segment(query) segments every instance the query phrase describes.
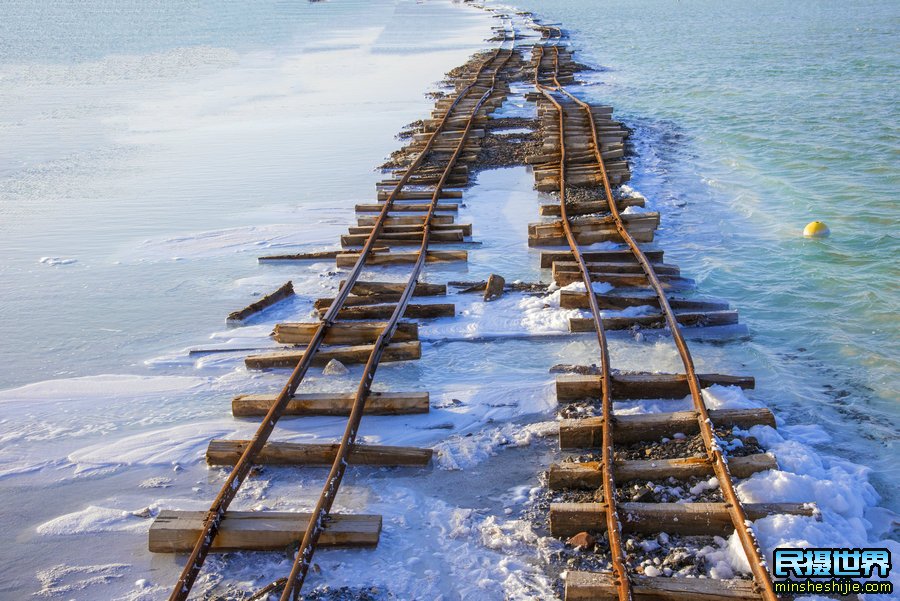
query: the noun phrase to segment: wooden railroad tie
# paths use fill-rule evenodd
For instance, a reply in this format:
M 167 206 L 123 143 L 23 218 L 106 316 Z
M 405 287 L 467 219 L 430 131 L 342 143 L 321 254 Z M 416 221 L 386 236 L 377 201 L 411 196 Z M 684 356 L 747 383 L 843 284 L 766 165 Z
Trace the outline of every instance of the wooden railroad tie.
M 584 217 L 572 222 L 572 229 L 577 243 L 586 245 L 598 242 L 622 242 L 622 238 L 614 224 L 614 220 L 610 215 L 600 217 Z M 528 240 L 529 246 L 567 245 L 562 222 L 558 220 L 548 222 L 531 223 L 528 227 Z M 660 213 L 652 212 L 621 215 L 626 229 L 638 242 L 652 242 L 655 230 L 659 227 Z
M 637 264 L 637 261 L 633 253 L 629 250 L 611 250 L 609 251 L 589 251 L 581 253 L 585 261 L 589 263 L 616 263 L 629 262 Z M 571 262 L 575 260 L 572 251 L 541 251 L 541 268 L 551 268 L 555 262 Z M 663 262 L 664 251 L 660 250 L 646 250 L 645 255 L 650 262 L 654 265 Z
M 393 215 L 384 219 L 385 228 L 397 225 L 423 225 L 426 215 L 422 214 L 417 214 L 413 215 Z M 436 214 L 432 216 L 432 224 L 443 225 L 452 225 L 455 221 L 455 215 L 442 215 Z M 357 218 L 357 224 L 361 227 L 369 227 L 374 226 L 379 218 L 378 216 L 362 216 Z M 458 224 L 457 227 L 462 229 L 471 228 L 471 224 Z
M 369 255 L 366 261 L 366 265 L 385 265 L 408 264 L 415 263 L 418 259 L 419 252 L 404 252 L 400 253 L 390 253 Z M 467 251 L 463 250 L 453 250 L 449 251 L 427 251 L 426 258 L 427 263 L 449 262 L 460 261 L 467 261 L 468 255 Z M 358 253 L 346 253 L 336 255 L 335 259 L 337 267 L 353 267 L 358 259 Z
M 733 310 L 725 311 L 689 312 L 675 313 L 676 320 L 680 325 L 688 327 L 701 327 L 731 325 L 738 323 L 738 312 Z M 602 318 L 604 329 L 612 331 L 630 329 L 636 327 L 651 329 L 660 329 L 668 326 L 664 314 L 653 314 L 649 315 Z M 570 332 L 596 332 L 596 325 L 592 318 L 569 318 Z
M 396 307 L 396 303 L 380 304 L 353 306 L 347 306 L 338 311 L 338 318 L 351 320 L 386 319 L 392 315 Z M 402 317 L 409 319 L 420 319 L 450 317 L 455 316 L 455 305 L 450 303 L 434 303 L 430 304 L 407 304 Z M 316 310 L 320 315 L 324 315 L 328 308 L 324 306 Z
M 349 415 L 356 393 L 306 393 L 294 395 L 288 402 L 283 415 L 288 416 L 344 416 Z M 364 410 L 365 415 L 394 415 L 428 413 L 430 408 L 429 392 L 394 393 L 390 392 L 370 392 L 367 398 Z M 235 396 L 232 401 L 232 412 L 235 417 L 258 417 L 265 416 L 278 397 L 276 393 L 268 394 L 247 394 Z
M 374 348 L 373 344 L 365 345 L 321 347 L 313 359 L 313 365 L 322 366 L 334 359 L 346 364 L 366 363 Z M 297 365 L 305 353 L 305 349 L 299 349 L 251 355 L 245 358 L 245 364 L 249 369 L 293 368 Z M 382 356 L 382 362 L 393 362 L 419 359 L 421 355 L 421 345 L 419 341 L 393 343 L 387 346 Z
M 648 503 L 626 502 L 616 504 L 624 532 L 646 534 L 666 533 L 696 536 L 726 536 L 735 530 L 725 503 Z M 607 507 L 605 503 L 552 503 L 550 509 L 550 533 L 556 537 L 566 537 L 585 531 L 606 531 L 605 515 Z M 818 512 L 812 503 L 743 503 L 747 518 L 752 521 L 776 514 L 815 516 Z
M 400 224 L 387 224 L 382 229 L 382 233 L 387 234 L 418 234 L 420 239 L 424 229 L 424 224 L 420 219 L 418 223 Z M 449 224 L 434 224 L 431 228 L 433 234 L 452 232 L 462 232 L 464 236 L 470 236 L 472 233 L 472 224 L 459 224 L 451 223 Z M 373 223 L 369 224 L 349 227 L 347 232 L 352 235 L 369 234 L 373 231 Z M 360 221 L 367 221 L 369 220 L 361 217 Z M 409 217 L 406 219 L 419 219 L 416 217 Z
M 611 397 L 616 400 L 659 399 L 681 399 L 691 394 L 686 376 L 682 374 L 668 374 L 629 372 L 611 373 Z M 576 401 L 588 398 L 599 398 L 601 393 L 601 375 L 562 374 L 556 377 L 556 393 L 558 402 Z M 706 388 L 713 385 L 738 386 L 744 389 L 752 389 L 755 385 L 755 379 L 751 376 L 735 376 L 719 374 L 697 374 L 701 388 Z
M 374 342 L 387 326 L 388 322 L 355 322 L 351 323 L 336 323 L 329 327 L 325 334 L 324 343 L 340 345 L 347 344 L 352 345 L 370 343 Z M 280 343 L 287 344 L 307 344 L 321 325 L 319 322 L 307 323 L 295 323 L 290 322 L 276 324 L 273 334 L 275 340 Z M 397 327 L 391 340 L 395 342 L 418 340 L 418 324 L 410 322 L 400 322 Z
M 430 204 L 399 204 L 395 203 L 390 209 L 391 213 L 400 212 L 428 212 L 430 208 Z M 355 211 L 359 213 L 380 213 L 384 208 L 384 204 L 356 204 Z M 439 203 L 435 206 L 435 210 L 439 212 L 458 212 L 459 208 L 459 204 L 455 203 Z M 431 222 L 436 224 L 447 223 L 448 217 L 451 221 L 453 216 L 445 216 L 435 215 Z
M 615 437 L 617 444 L 628 444 L 644 441 L 654 440 L 679 433 L 694 435 L 699 432 L 698 414 L 694 411 L 629 415 L 614 415 Z M 561 449 L 595 448 L 601 446 L 602 417 L 588 417 L 576 419 L 565 419 L 560 422 L 559 431 L 559 443 Z M 746 430 L 755 425 L 766 425 L 776 427 L 774 415 L 768 408 L 755 408 L 753 409 L 721 409 L 708 411 L 711 421 L 717 426 L 726 428 L 739 427 Z
M 607 213 L 609 210 L 609 203 L 605 200 L 599 200 L 597 201 L 587 201 L 568 203 L 567 208 L 567 214 L 571 216 L 577 216 L 588 215 L 596 213 Z M 630 206 L 639 206 L 643 207 L 645 204 L 645 199 L 640 197 L 617 199 L 616 204 L 621 211 Z M 558 217 L 562 214 L 559 204 L 545 204 L 539 206 L 539 214 L 543 216 L 549 216 Z
M 341 249 L 337 250 L 317 251 L 308 252 L 271 255 L 258 257 L 258 262 L 280 262 L 301 261 L 329 259 L 335 259 L 338 255 L 345 254 L 360 254 L 358 249 Z M 373 248 L 373 253 L 379 253 L 390 252 L 389 248 L 385 246 L 377 246 Z
M 644 272 L 640 264 L 636 262 L 626 261 L 608 261 L 604 262 L 586 261 L 586 265 L 590 273 L 629 274 L 639 274 L 643 276 Z M 653 270 L 657 275 L 664 276 L 676 276 L 680 275 L 680 268 L 675 265 L 660 263 L 652 264 Z M 552 266 L 553 273 L 568 272 L 581 272 L 578 263 L 574 261 L 555 261 Z
M 212 544 L 211 552 L 248 551 L 281 551 L 299 543 L 306 531 L 311 513 L 228 511 L 222 519 L 218 534 Z M 150 527 L 149 538 L 149 551 L 157 553 L 181 553 L 191 551 L 201 533 L 207 511 L 178 511 L 164 510 L 159 513 Z M 382 526 L 382 516 L 375 515 L 331 514 L 318 544 L 325 546 L 372 547 L 377 546 Z
M 404 190 L 395 195 L 396 200 L 431 200 L 435 192 L 428 190 Z M 440 194 L 439 200 L 456 199 L 461 199 L 463 196 L 463 190 L 442 190 Z M 391 194 L 391 190 L 378 190 L 377 197 L 378 200 L 387 200 Z
M 340 444 L 319 444 L 280 442 L 267 442 L 257 457 L 255 463 L 263 465 L 332 466 L 338 451 Z M 350 450 L 348 460 L 350 464 L 377 466 L 425 466 L 429 464 L 433 453 L 432 449 L 425 449 L 413 447 L 371 445 L 356 444 Z M 251 440 L 229 440 L 216 439 L 209 442 L 206 457 L 208 465 L 235 465 Z
M 357 281 L 351 290 L 351 294 L 361 296 L 391 293 L 399 294 L 403 292 L 406 286 L 406 282 L 386 282 L 364 281 Z M 438 284 L 421 282 L 417 282 L 413 292 L 413 296 L 432 296 L 445 295 L 447 290 L 446 284 Z M 343 289 L 346 284 L 346 280 L 339 281 L 339 289 Z
M 382 232 L 377 237 L 378 243 L 391 247 L 400 246 L 420 246 L 425 232 Z M 462 228 L 451 230 L 439 230 L 430 232 L 429 245 L 456 244 L 464 241 L 465 235 Z M 365 244 L 369 237 L 368 233 L 363 234 L 349 234 L 340 236 L 340 244 L 345 247 L 353 247 Z
M 642 306 L 651 306 L 659 309 L 659 298 L 655 295 L 634 295 L 603 293 L 595 293 L 599 306 L 601 310 L 621 310 L 629 307 Z M 730 305 L 726 301 L 686 298 L 671 296 L 667 299 L 673 311 L 724 311 L 729 309 Z M 568 309 L 589 309 L 588 294 L 584 292 L 563 289 L 560 293 L 560 307 Z
M 614 475 L 616 483 L 637 480 L 664 480 L 668 478 L 685 479 L 692 477 L 702 477 L 707 478 L 713 475 L 713 469 L 706 457 L 686 457 L 688 458 L 636 460 L 617 460 L 614 465 Z M 564 462 L 551 465 L 547 475 L 550 490 L 561 490 L 569 488 L 595 490 L 602 486 L 602 463 L 597 461 L 589 462 Z M 778 467 L 775 457 L 766 452 L 742 457 L 731 457 L 728 462 L 732 476 L 745 479 L 755 473 Z
M 635 574 L 629 574 L 634 601 L 759 601 L 760 594 L 753 580 L 732 579 L 714 579 L 651 577 Z M 566 575 L 565 590 L 565 601 L 604 601 L 617 599 L 617 588 L 612 573 L 597 573 L 578 571 L 568 571 Z
M 588 264 L 588 270 L 592 281 L 606 283 L 616 288 L 651 288 L 650 284 L 646 277 L 643 273 L 629 274 L 631 273 L 608 272 L 600 271 Z M 664 290 L 684 290 L 692 288 L 695 284 L 692 279 L 679 276 L 679 275 L 662 274 L 657 276 Z M 564 268 L 557 268 L 558 263 L 554 263 L 552 274 L 553 281 L 561 287 L 583 282 L 581 271 L 569 271 Z
M 383 294 L 377 294 L 362 296 L 349 296 L 345 299 L 344 308 L 368 305 L 389 304 L 396 304 L 400 299 L 401 293 L 385 293 Z M 334 302 L 334 298 L 319 298 L 314 301 L 314 308 L 318 311 L 322 309 L 327 309 Z

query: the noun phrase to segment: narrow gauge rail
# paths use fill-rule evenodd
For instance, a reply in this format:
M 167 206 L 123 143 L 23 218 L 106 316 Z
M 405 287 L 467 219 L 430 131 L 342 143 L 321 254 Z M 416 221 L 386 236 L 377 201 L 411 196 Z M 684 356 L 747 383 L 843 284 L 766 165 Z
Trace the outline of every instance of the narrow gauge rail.
M 622 601 L 630 601 L 632 597 L 631 584 L 626 571 L 621 533 L 621 525 L 615 501 L 616 492 L 612 468 L 613 458 L 612 421 L 610 369 L 610 361 L 606 333 L 597 297 L 589 292 L 588 300 L 600 348 L 602 441 L 602 460 L 601 475 L 604 498 L 607 504 L 606 519 L 612 566 L 618 598 Z M 557 52 L 552 79 L 553 87 L 548 87 L 540 82 L 544 47 L 539 45 L 534 48 L 539 57 L 535 69 L 535 86 L 558 109 L 560 134 L 559 182 L 560 214 L 566 240 L 578 265 L 586 291 L 592 291 L 592 280 L 584 258 L 576 241 L 568 213 L 566 193 L 566 157 L 564 111 L 562 105 L 553 97 L 552 92 L 565 90 L 558 80 L 558 46 L 554 43 L 551 47 Z M 611 194 L 607 192 L 607 199 L 612 199 Z M 599 162 L 602 168 L 602 157 Z M 616 205 L 610 201 L 610 206 Z
M 187 599 L 227 515 L 228 508 L 254 465 L 259 460 L 278 421 L 284 414 L 309 368 L 316 360 L 321 346 L 331 338 L 339 338 L 342 330 L 364 327 L 359 322 L 347 321 L 342 312 L 357 284 L 367 285 L 359 278 L 367 265 L 378 264 L 379 251 L 393 242 L 421 238 L 418 252 L 412 259 L 408 282 L 401 287 L 388 321 L 379 327 L 356 392 L 352 396 L 346 428 L 334 455 L 330 471 L 302 538 L 290 575 L 264 589 L 265 595 L 283 585 L 282 601 L 298 598 L 318 543 L 329 522 L 329 515 L 351 455 L 361 451 L 355 440 L 377 368 L 401 325 L 400 318 L 407 314 L 410 298 L 421 285 L 418 281 L 430 252 L 429 245 L 438 230 L 435 217 L 445 188 L 454 178 L 457 163 L 467 148 L 474 122 L 494 109 L 498 97 L 505 97 L 506 88 L 502 86 L 505 68 L 515 54 L 515 33 L 513 27 L 507 27 L 501 44 L 481 64 L 471 82 L 458 91 L 443 112 L 416 158 L 406 167 L 386 197 L 378 215 L 369 226 L 361 251 L 342 254 L 355 256 L 354 264 L 336 297 L 331 300 L 321 320 L 308 335 L 305 350 L 282 364 L 295 363 L 286 384 L 271 403 L 255 435 L 242 449 L 220 491 L 206 514 L 188 560 L 169 597 L 170 601 L 182 601 Z M 395 212 L 410 208 L 399 204 L 400 199 L 428 198 L 429 202 L 420 224 L 408 229 L 409 217 L 396 217 Z M 430 190 L 421 189 L 422 185 L 433 185 Z M 400 229 L 389 229 L 395 223 Z
M 776 601 L 773 584 L 746 510 L 735 491 L 729 464 L 717 439 L 710 413 L 702 396 L 700 382 L 679 322 L 654 266 L 640 247 L 624 221 L 613 193 L 604 158 L 604 150 L 593 108 L 569 92 L 560 81 L 560 52 L 562 33 L 559 28 L 542 26 L 543 39 L 534 49 L 535 87 L 557 113 L 558 163 L 559 212 L 565 237 L 583 281 L 600 347 L 600 445 L 602 450 L 599 480 L 602 484 L 615 594 L 621 600 L 631 599 L 633 594 L 639 598 L 656 598 L 660 595 L 673 599 L 705 598 L 745 598 L 735 595 L 731 583 L 719 581 L 718 590 L 693 586 L 691 582 L 674 582 L 670 579 L 629 576 L 626 572 L 621 539 L 621 524 L 616 504 L 614 448 L 617 420 L 612 411 L 610 393 L 613 386 L 603 319 L 593 284 L 594 279 L 573 232 L 572 219 L 568 212 L 566 175 L 571 168 L 567 155 L 567 123 L 586 123 L 590 133 L 587 142 L 594 165 L 599 172 L 604 201 L 618 237 L 627 247 L 656 296 L 656 300 L 676 345 L 685 370 L 684 378 L 692 400 L 697 429 L 701 435 L 706 451 L 705 463 L 718 479 L 728 517 L 740 540 L 750 565 L 755 585 L 751 592 L 766 601 Z M 607 581 L 596 582 L 583 572 L 566 579 L 566 600 L 607 598 L 609 589 Z M 775 507 L 773 513 L 783 508 Z

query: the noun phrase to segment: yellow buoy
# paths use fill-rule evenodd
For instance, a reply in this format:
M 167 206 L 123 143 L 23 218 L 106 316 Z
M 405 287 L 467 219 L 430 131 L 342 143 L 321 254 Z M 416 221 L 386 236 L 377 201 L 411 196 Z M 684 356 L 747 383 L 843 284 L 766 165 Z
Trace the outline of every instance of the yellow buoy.
M 825 237 L 829 235 L 830 231 L 828 227 L 824 222 L 818 221 L 813 221 L 806 226 L 803 231 L 803 235 L 806 237 Z

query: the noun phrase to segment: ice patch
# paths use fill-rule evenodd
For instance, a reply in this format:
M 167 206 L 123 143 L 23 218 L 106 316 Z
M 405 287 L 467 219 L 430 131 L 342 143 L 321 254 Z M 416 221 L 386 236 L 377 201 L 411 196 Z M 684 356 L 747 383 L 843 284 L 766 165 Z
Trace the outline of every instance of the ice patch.
M 223 426 L 224 421 L 195 423 L 159 430 L 153 430 L 114 441 L 89 446 L 69 454 L 68 458 L 76 467 L 76 473 L 100 470 L 104 471 L 130 465 L 178 465 L 197 462 L 203 459 L 206 447 L 210 439 L 233 436 L 240 431 L 239 426 Z
M 757 408 L 762 406 L 760 402 L 749 399 L 741 388 L 737 386 L 731 386 L 713 385 L 701 391 L 701 392 L 708 409 L 718 410 L 719 409 L 742 409 Z
M 43 381 L 0 392 L 0 402 L 17 401 L 70 401 L 88 399 L 93 401 L 120 398 L 132 398 L 181 391 L 200 386 L 209 381 L 205 378 L 182 376 L 157 376 L 113 375 L 112 374 Z
M 90 586 L 106 584 L 112 581 L 123 577 L 131 565 L 118 563 L 113 564 L 82 566 L 69 566 L 64 564 L 38 571 L 36 575 L 41 585 L 41 589 L 35 595 L 43 597 L 50 597 L 82 590 Z
M 310 228 L 297 228 L 296 224 L 289 223 L 239 227 L 191 233 L 180 236 L 145 241 L 124 258 L 131 261 L 167 261 L 175 257 L 179 260 L 204 258 L 222 256 L 239 252 L 260 252 L 260 248 L 273 248 L 316 244 L 320 245 L 333 243 L 334 236 L 340 231 L 332 219 L 319 220 L 309 224 Z M 310 233 L 315 231 L 315 237 Z
M 595 293 L 606 293 L 611 291 L 615 288 L 611 284 L 604 282 L 592 282 L 592 288 Z M 584 283 L 579 281 L 580 282 L 574 282 L 563 287 L 559 290 L 581 292 L 585 292 L 586 290 Z
M 560 291 L 558 290 L 545 296 L 526 296 L 519 301 L 518 308 L 521 312 L 521 324 L 528 332 L 545 334 L 550 333 L 564 333 L 569 332 L 569 318 L 582 317 L 582 312 L 578 309 L 560 309 Z
M 528 128 L 521 127 L 517 128 L 494 129 L 491 133 L 498 135 L 503 135 L 528 134 L 533 133 L 533 130 Z
M 468 468 L 478 464 L 495 454 L 500 447 L 521 447 L 530 445 L 535 436 L 542 437 L 554 434 L 557 427 L 555 422 L 538 422 L 525 425 L 509 423 L 497 428 L 488 429 L 467 436 L 454 436 L 442 442 L 435 446 L 436 458 L 436 463 L 441 469 L 452 470 L 458 470 Z
M 85 509 L 54 518 L 36 527 L 37 534 L 48 536 L 77 535 L 81 534 L 105 532 L 135 532 L 149 529 L 150 520 L 125 510 L 101 507 L 91 505 Z
M 72 258 L 52 257 L 43 257 L 39 259 L 39 263 L 51 266 L 69 265 L 77 262 L 77 259 Z

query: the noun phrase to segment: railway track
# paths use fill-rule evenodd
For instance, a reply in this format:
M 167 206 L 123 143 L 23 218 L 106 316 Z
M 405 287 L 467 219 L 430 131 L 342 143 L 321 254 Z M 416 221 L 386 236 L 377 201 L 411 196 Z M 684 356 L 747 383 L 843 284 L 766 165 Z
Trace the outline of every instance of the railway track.
M 532 228 L 530 243 L 559 243 L 560 232 L 570 251 L 549 258 L 556 283 L 565 285 L 580 281 L 585 291 L 578 303 L 590 309 L 591 318 L 570 324 L 573 331 L 595 330 L 599 346 L 599 369 L 589 387 L 573 394 L 599 400 L 599 416 L 561 422 L 560 445 L 563 449 L 579 446 L 600 446 L 600 462 L 553 465 L 549 475 L 551 489 L 572 486 L 601 488 L 602 503 L 551 505 L 551 529 L 557 536 L 592 530 L 603 520 L 609 547 L 610 573 L 570 572 L 566 578 L 566 600 L 573 601 L 587 599 L 760 599 L 776 601 L 772 580 L 752 526 L 752 520 L 773 513 L 806 513 L 810 508 L 796 505 L 744 506 L 735 492 L 732 470 L 715 427 L 737 417 L 750 424 L 766 415 L 726 416 L 708 409 L 701 392 L 703 383 L 722 379 L 717 376 L 699 376 L 681 328 L 686 320 L 672 309 L 676 304 L 660 274 L 678 273 L 677 268 L 658 263 L 662 253 L 646 253 L 638 243 L 652 241 L 652 230 L 638 228 L 622 214 L 623 202 L 613 194 L 613 185 L 627 181 L 628 173 L 619 160 L 625 132 L 611 117 L 611 108 L 593 106 L 571 93 L 565 85 L 573 80 L 573 64 L 558 27 L 541 27 L 542 42 L 534 47 L 533 61 L 540 116 L 544 120 L 545 152 L 534 169 L 539 188 L 559 191 L 558 219 L 552 224 L 549 236 Z M 736 531 L 751 568 L 753 582 L 652 577 L 628 572 L 623 551 L 623 512 L 629 532 L 677 532 L 700 535 Z M 684 367 L 684 374 L 656 375 L 642 381 L 642 374 L 630 374 L 634 386 L 625 396 L 612 371 L 602 310 L 630 306 L 643 301 L 660 309 L 651 322 L 668 328 Z M 715 474 L 724 503 L 708 504 L 618 503 L 617 479 L 685 478 L 692 474 Z M 613 398 L 655 398 L 661 396 L 655 386 L 664 381 L 677 382 L 678 393 L 690 395 L 694 409 L 685 415 L 656 415 L 653 426 L 640 433 L 612 410 Z M 624 461 L 616 457 L 617 444 L 674 435 L 687 425 L 703 439 L 704 456 L 659 461 Z M 616 288 L 649 288 L 655 298 L 636 301 L 620 295 L 618 290 L 608 295 L 593 292 L 595 282 L 611 280 Z M 774 466 L 763 457 L 738 459 L 741 476 Z M 592 254 L 581 247 L 599 240 L 618 242 L 622 250 Z M 568 197 L 578 186 L 597 189 L 596 200 L 570 202 Z M 573 380 L 561 379 L 557 388 L 560 401 L 571 400 Z M 629 274 L 629 279 L 615 281 L 621 271 Z M 600 305 L 607 295 L 615 299 L 612 304 Z M 585 212 L 592 227 L 582 227 Z M 604 262 L 589 263 L 586 257 L 591 256 Z M 608 228 L 598 235 L 597 224 Z M 690 325 L 710 321 L 702 317 Z
M 642 247 L 652 242 L 661 219 L 659 213 L 627 210 L 644 205 L 644 198 L 614 193 L 631 177 L 624 150 L 629 131 L 612 118 L 612 107 L 592 105 L 573 94 L 577 67 L 558 27 L 536 26 L 543 39 L 529 47 L 516 44 L 515 28 L 509 23 L 498 46 L 472 60 L 457 74 L 454 92 L 437 100 L 434 110 L 395 159 L 391 172 L 377 185 L 375 202 L 357 204 L 358 221 L 340 240 L 340 250 L 261 257 L 260 262 L 334 259 L 336 267 L 349 269 L 334 296 L 314 300 L 319 321 L 278 323 L 273 336 L 284 348 L 245 357 L 249 369 L 291 369 L 278 393 L 239 395 L 232 401 L 233 416 L 262 419 L 251 440 L 212 440 L 207 451 L 207 463 L 232 467 L 207 512 L 162 511 L 150 529 L 150 549 L 157 552 L 189 552 L 185 566 L 168 599 L 187 600 L 210 552 L 240 550 L 279 551 L 296 546 L 291 572 L 258 592 L 253 598 L 297 599 L 319 546 L 376 546 L 381 532 L 381 516 L 331 513 L 348 465 L 427 466 L 432 449 L 357 444 L 356 439 L 362 416 L 424 413 L 430 409 L 427 392 L 373 392 L 371 388 L 380 362 L 417 360 L 421 355 L 417 320 L 454 316 L 455 305 L 441 301 L 448 285 L 419 281 L 428 263 L 467 261 L 473 224 L 456 222 L 463 191 L 476 164 L 489 116 L 510 93 L 508 79 L 525 64 L 521 50 L 530 48 L 542 148 L 528 157 L 539 191 L 558 192 L 560 202 L 539 207 L 546 220 L 529 225 L 528 245 L 551 248 L 541 253 L 541 264 L 560 288 L 560 307 L 589 310 L 590 316 L 569 319 L 571 332 L 593 332 L 598 344 L 597 366 L 559 366 L 555 392 L 563 410 L 559 433 L 560 449 L 588 451 L 592 460 L 565 461 L 550 467 L 547 484 L 552 491 L 594 490 L 594 501 L 553 503 L 550 508 L 550 534 L 560 537 L 601 531 L 608 542 L 608 571 L 569 571 L 564 580 L 567 601 L 603 599 L 777 599 L 751 522 L 772 513 L 814 515 L 811 504 L 743 504 L 735 493 L 734 480 L 778 465 L 766 453 L 728 454 L 723 439 L 731 428 L 776 423 L 768 409 L 708 409 L 701 390 L 713 384 L 753 387 L 753 377 L 697 373 L 682 328 L 735 324 L 738 314 L 724 301 L 697 297 L 677 266 L 664 263 L 662 249 Z M 751 567 L 752 580 L 675 578 L 640 573 L 626 537 L 664 532 L 682 535 L 737 535 Z M 230 511 L 229 506 L 256 465 L 302 465 L 331 467 L 314 508 L 309 513 Z M 621 373 L 611 365 L 607 331 L 666 328 L 684 365 L 684 373 Z M 637 502 L 624 494 L 623 482 L 716 477 L 722 501 L 700 503 Z M 281 418 L 334 414 L 348 417 L 342 438 L 334 444 L 299 444 L 270 440 Z M 334 361 L 364 365 L 357 389 L 351 393 L 296 393 L 310 367 Z M 679 399 L 690 396 L 691 411 L 630 415 L 618 414 L 613 403 L 627 399 Z M 648 443 L 680 436 L 698 439 L 702 453 L 646 460 L 640 452 Z M 402 266 L 406 281 L 379 281 L 386 266 Z M 590 407 L 588 417 L 566 408 L 580 403 Z M 585 249 L 596 242 L 613 242 L 617 248 Z M 289 294 L 290 282 L 273 296 Z M 650 313 L 629 310 L 649 306 Z
M 277 394 L 240 396 L 233 403 L 234 415 L 263 417 L 253 438 L 246 441 L 211 441 L 207 454 L 208 463 L 233 466 L 207 513 L 162 511 L 150 531 L 150 550 L 162 552 L 191 551 L 187 562 L 169 597 L 170 601 L 187 600 L 209 552 L 229 550 L 274 550 L 299 544 L 290 574 L 259 592 L 265 597 L 280 588 L 282 601 L 298 598 L 317 547 L 323 544 L 374 546 L 382 530 L 380 516 L 330 515 L 348 463 L 383 465 L 427 465 L 432 450 L 355 444 L 361 417 L 367 413 L 396 414 L 428 411 L 428 395 L 419 393 L 374 393 L 370 390 L 380 361 L 416 360 L 421 355 L 417 326 L 402 317 L 426 318 L 454 314 L 452 305 L 412 305 L 413 296 L 443 294 L 447 287 L 418 281 L 427 262 L 466 261 L 466 250 L 431 250 L 437 244 L 463 245 L 471 235 L 471 224 L 456 224 L 453 213 L 463 192 L 451 189 L 467 184 L 467 164 L 478 150 L 478 124 L 506 98 L 508 69 L 519 57 L 515 50 L 513 29 L 508 29 L 500 46 L 467 66 L 453 95 L 439 100 L 431 119 L 425 122 L 426 133 L 414 137 L 407 149 L 412 158 L 377 186 L 377 204 L 358 205 L 359 221 L 341 240 L 342 251 L 262 258 L 269 261 L 335 258 L 337 266 L 351 268 L 336 296 L 315 303 L 322 317 L 319 322 L 279 324 L 274 335 L 278 342 L 303 346 L 246 357 L 248 368 L 293 368 L 283 388 Z M 254 465 L 264 464 L 332 466 L 314 509 L 308 514 L 265 512 L 230 512 L 229 507 Z M 268 441 L 282 416 L 323 415 L 348 415 L 341 442 L 331 445 L 304 445 Z M 365 365 L 356 392 L 348 395 L 295 394 L 310 367 L 334 360 Z M 405 283 L 377 282 L 366 277 L 383 265 L 409 265 L 408 279 Z M 395 252 L 397 246 L 411 247 L 411 251 Z

